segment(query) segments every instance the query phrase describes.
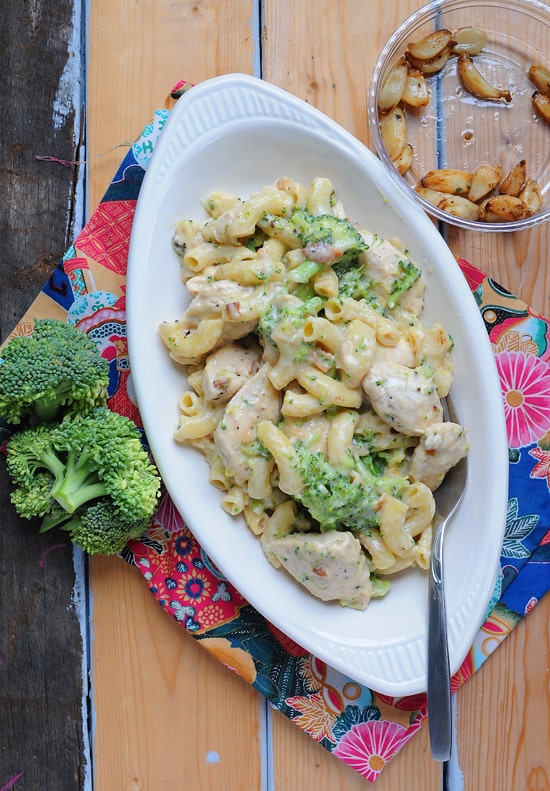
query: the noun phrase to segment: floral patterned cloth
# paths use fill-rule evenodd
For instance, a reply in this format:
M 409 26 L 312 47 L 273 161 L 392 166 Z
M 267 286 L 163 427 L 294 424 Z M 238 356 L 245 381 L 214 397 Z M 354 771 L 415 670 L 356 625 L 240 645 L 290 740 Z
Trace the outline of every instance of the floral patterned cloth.
M 212 654 L 247 681 L 311 737 L 373 783 L 387 763 L 420 728 L 427 715 L 425 695 L 393 699 L 369 689 L 328 666 L 288 638 L 262 617 L 208 559 L 164 491 L 151 529 L 140 541 L 131 541 L 120 556 L 138 568 L 157 602 Z M 476 299 L 493 347 L 502 386 L 509 440 L 510 483 L 508 513 L 499 580 L 489 612 L 463 664 L 452 683 L 454 691 L 474 673 L 550 587 L 550 323 L 466 261 L 459 262 Z M 132 393 L 125 324 L 125 277 L 130 232 L 139 189 L 157 139 L 170 111 L 161 108 L 128 152 L 101 203 L 13 333 L 30 333 L 36 317 L 65 318 L 86 331 L 111 364 L 109 407 L 141 423 Z M 180 82 L 171 95 L 174 101 L 189 85 Z

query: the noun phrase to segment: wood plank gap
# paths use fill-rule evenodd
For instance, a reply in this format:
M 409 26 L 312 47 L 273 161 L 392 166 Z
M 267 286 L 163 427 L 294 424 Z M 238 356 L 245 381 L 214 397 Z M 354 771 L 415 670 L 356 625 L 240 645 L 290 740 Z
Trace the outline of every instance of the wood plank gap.
M 264 10 L 264 0 L 256 0 L 253 7 L 252 30 L 254 44 L 253 55 L 253 75 L 261 79 L 263 75 L 263 50 L 262 46 L 263 40 Z
M 78 56 L 78 79 L 75 79 L 75 113 L 76 167 L 71 205 L 70 230 L 73 237 L 67 240 L 67 250 L 87 221 L 89 209 L 87 194 L 88 175 L 86 162 L 87 156 L 87 118 L 86 114 L 87 94 L 87 37 L 90 0 L 74 0 L 74 20 L 71 47 Z M 82 679 L 82 731 L 84 762 L 82 791 L 93 791 L 92 718 L 91 659 L 91 610 L 88 557 L 77 547 L 73 545 L 74 585 L 74 601 L 81 633 L 82 649 L 81 665 Z
M 261 784 L 261 791 L 275 791 L 274 778 L 273 751 L 272 724 L 272 706 L 264 696 L 260 695 L 259 700 L 260 713 L 259 718 L 259 734 L 260 756 Z
M 453 722 L 452 735 L 452 747 L 451 758 L 447 765 L 443 767 L 442 778 L 442 785 L 443 791 L 464 791 L 464 777 L 459 762 L 457 732 L 458 708 L 458 693 L 452 695 L 452 718 Z
M 74 580 L 73 601 L 80 628 L 82 647 L 81 667 L 82 675 L 82 733 L 84 762 L 82 791 L 93 791 L 92 723 L 91 654 L 91 610 L 88 557 L 74 545 L 73 552 Z
M 65 243 L 65 251 L 69 248 L 75 238 L 83 227 L 86 217 L 85 192 L 85 146 L 86 124 L 85 110 L 86 102 L 86 21 L 85 0 L 75 0 L 73 6 L 70 37 L 68 42 L 67 59 L 57 87 L 57 91 L 54 99 L 52 121 L 54 129 L 61 130 L 69 117 L 73 116 L 74 162 L 68 163 L 74 166 L 72 177 L 72 188 L 68 203 Z

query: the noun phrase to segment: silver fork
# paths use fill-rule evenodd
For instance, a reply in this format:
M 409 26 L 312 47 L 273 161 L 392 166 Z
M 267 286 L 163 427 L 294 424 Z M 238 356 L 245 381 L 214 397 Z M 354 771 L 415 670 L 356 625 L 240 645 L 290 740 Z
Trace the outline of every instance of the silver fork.
M 451 755 L 452 741 L 451 684 L 448 648 L 446 612 L 444 593 L 443 547 L 445 531 L 462 498 L 465 489 L 467 474 L 467 455 L 447 473 L 443 482 L 435 492 L 436 510 L 434 521 L 435 534 L 433 539 L 430 574 L 427 683 L 428 719 L 430 740 L 433 758 L 439 761 L 448 761 Z M 445 420 L 460 422 L 457 418 L 451 401 L 448 397 L 443 402 Z

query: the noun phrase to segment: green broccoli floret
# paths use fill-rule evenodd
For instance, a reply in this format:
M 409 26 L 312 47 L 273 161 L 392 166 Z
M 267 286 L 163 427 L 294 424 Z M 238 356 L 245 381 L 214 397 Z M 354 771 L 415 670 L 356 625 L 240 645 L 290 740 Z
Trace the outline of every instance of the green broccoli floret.
M 269 237 L 284 239 L 285 243 L 291 248 L 298 248 L 302 245 L 299 230 L 292 222 L 291 217 L 277 215 L 270 213 L 265 213 L 259 220 L 257 224 L 257 228 L 264 232 Z
M 31 336 L 17 336 L 10 340 L 1 353 L 0 362 L 0 416 L 11 424 L 16 425 L 27 421 L 32 424 L 49 422 L 58 419 L 65 414 L 87 414 L 94 406 L 106 404 L 109 372 L 109 364 L 99 353 L 93 341 L 82 331 L 70 324 L 54 319 L 37 319 Z
M 377 492 L 352 479 L 349 469 L 337 469 L 331 466 L 320 451 L 312 452 L 301 441 L 295 445 L 299 461 L 298 471 L 303 482 L 303 491 L 294 497 L 319 524 L 322 531 L 345 528 L 359 528 L 365 524 L 373 525 L 378 523 L 378 517 L 373 507 L 378 497 Z
M 365 268 L 358 260 L 348 262 L 338 262 L 334 265 L 333 269 L 338 279 L 338 292 L 340 297 L 348 297 L 357 300 L 364 300 L 382 313 L 383 309 L 373 288 L 372 280 L 367 275 Z
M 71 520 L 63 525 L 63 529 L 69 531 L 72 541 L 84 551 L 90 554 L 115 554 L 121 551 L 130 539 L 138 539 L 146 532 L 150 525 L 150 517 L 133 520 L 128 520 L 121 516 L 113 506 L 111 501 L 101 499 L 89 505 L 84 511 L 76 513 Z
M 291 222 L 298 230 L 305 254 L 308 259 L 330 265 L 339 262 L 344 262 L 356 259 L 362 251 L 367 248 L 367 244 L 355 226 L 347 219 L 328 214 L 312 215 L 301 209 L 296 209 L 291 216 Z
M 389 591 L 391 587 L 391 583 L 389 581 L 381 579 L 375 574 L 370 574 L 370 580 L 372 587 L 372 598 L 379 598 L 385 596 Z
M 7 462 L 7 468 L 13 483 L 17 486 L 29 491 L 34 488 L 39 473 L 44 473 L 49 476 L 51 483 L 50 490 L 57 483 L 61 482 L 65 473 L 65 465 L 60 459 L 53 443 L 56 435 L 56 424 L 47 424 L 25 429 L 17 432 L 13 435 L 8 445 Z M 43 486 L 46 479 L 41 478 L 40 481 Z
M 365 524 L 371 525 L 379 523 L 373 507 L 378 498 L 372 493 L 367 492 L 362 485 L 353 482 L 349 473 L 331 468 L 320 453 L 302 456 L 300 466 L 304 482 L 303 492 L 295 497 L 319 524 L 322 531 L 344 528 L 359 528 Z
M 18 514 L 27 518 L 32 518 L 35 516 L 42 517 L 51 512 L 52 504 L 51 490 L 55 479 L 49 472 L 41 470 L 35 474 L 32 484 L 28 486 L 24 485 L 20 485 L 11 492 L 11 500 Z M 66 519 L 66 512 L 64 512 Z
M 378 459 L 371 462 L 365 459 L 353 460 L 350 466 L 345 465 L 340 468 L 335 468 L 329 464 L 322 452 L 309 450 L 305 444 L 301 441 L 294 444 L 299 461 L 298 470 L 303 483 L 303 491 L 294 497 L 319 524 L 322 531 L 334 529 L 349 529 L 358 531 L 379 525 L 379 516 L 375 507 L 382 493 L 390 493 L 398 497 L 407 480 L 398 477 L 384 474 L 383 463 Z
M 133 535 L 138 522 L 142 533 L 149 523 L 157 505 L 161 480 L 142 443 L 139 430 L 131 420 L 102 406 L 94 408 L 85 418 L 66 416 L 62 422 L 33 427 L 14 433 L 7 447 L 7 468 L 15 488 L 12 494 L 12 501 L 19 515 L 25 518 L 43 517 L 42 530 L 70 523 L 89 534 L 90 524 L 99 524 L 98 513 L 94 510 L 88 519 L 87 511 L 99 501 L 104 503 L 101 513 L 109 506 L 108 520 L 118 536 L 123 534 L 125 526 Z M 99 545 L 109 546 L 102 537 Z M 90 547 L 93 539 L 88 538 Z
M 399 264 L 400 277 L 396 279 L 392 285 L 392 290 L 387 303 L 387 307 L 391 310 L 396 306 L 403 295 L 409 291 L 414 284 L 420 277 L 422 273 L 408 258 L 406 261 L 400 261 Z
M 394 474 L 388 474 L 388 466 L 391 465 L 393 453 L 392 451 L 382 451 L 354 457 L 353 468 L 355 472 L 367 489 L 374 489 L 378 496 L 386 494 L 399 498 L 402 492 L 404 487 L 408 485 L 408 479 Z
M 260 315 L 257 331 L 260 338 L 274 346 L 277 346 L 272 336 L 276 328 L 288 322 L 292 324 L 296 329 L 303 327 L 308 316 L 317 315 L 323 306 L 323 299 L 317 295 L 299 303 L 291 299 L 270 304 L 266 310 Z

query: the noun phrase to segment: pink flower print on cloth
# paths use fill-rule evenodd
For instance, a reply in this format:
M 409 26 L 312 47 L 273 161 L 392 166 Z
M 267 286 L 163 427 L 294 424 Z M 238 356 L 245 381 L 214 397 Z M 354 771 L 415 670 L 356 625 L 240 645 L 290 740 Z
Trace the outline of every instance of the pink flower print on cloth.
M 384 720 L 372 720 L 353 725 L 349 732 L 343 737 L 332 753 L 347 763 L 370 782 L 374 782 L 389 761 L 414 734 L 422 726 L 419 718 L 408 728 L 400 724 Z
M 550 366 L 544 361 L 532 355 L 526 355 L 521 352 L 505 351 L 494 355 L 503 393 L 505 417 L 510 448 L 518 448 L 528 446 L 538 441 L 550 430 Z

